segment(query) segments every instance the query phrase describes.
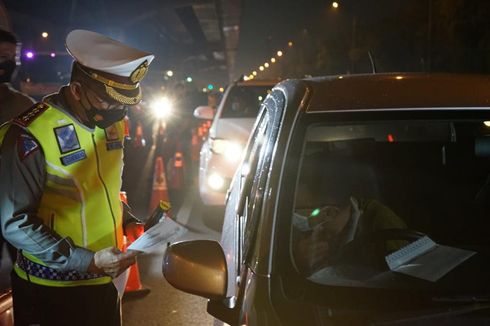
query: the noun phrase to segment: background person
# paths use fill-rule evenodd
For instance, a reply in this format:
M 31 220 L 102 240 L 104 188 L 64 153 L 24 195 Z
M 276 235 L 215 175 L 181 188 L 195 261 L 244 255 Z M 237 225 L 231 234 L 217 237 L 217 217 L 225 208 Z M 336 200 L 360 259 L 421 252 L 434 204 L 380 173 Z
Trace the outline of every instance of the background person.
M 25 94 L 14 89 L 10 83 L 17 67 L 17 53 L 21 52 L 17 37 L 11 32 L 0 29 L 0 125 L 19 115 L 34 104 L 34 100 Z M 2 233 L 0 228 L 0 266 L 4 261 L 4 256 L 2 258 L 4 242 L 10 257 L 11 261 L 15 261 L 16 253 L 16 249 L 7 242 L 4 241 Z
M 34 104 L 34 100 L 25 94 L 14 89 L 10 83 L 17 67 L 17 55 L 20 51 L 20 46 L 17 37 L 11 32 L 0 29 L 0 125 L 13 118 L 19 115 Z
M 121 325 L 120 302 L 112 280 L 135 262 L 135 252 L 121 252 L 123 241 L 123 224 L 135 221 L 129 217 L 123 222 L 123 207 L 120 201 L 121 178 L 123 165 L 124 119 L 128 106 L 136 105 L 142 97 L 139 83 L 147 71 L 154 55 L 133 48 L 97 33 L 83 30 L 74 30 L 67 35 L 65 46 L 74 59 L 70 83 L 0 129 L 0 137 L 3 141 L 0 151 L 2 163 L 0 167 L 0 215 L 5 238 L 20 251 L 11 275 L 14 305 L 14 317 L 16 325 Z

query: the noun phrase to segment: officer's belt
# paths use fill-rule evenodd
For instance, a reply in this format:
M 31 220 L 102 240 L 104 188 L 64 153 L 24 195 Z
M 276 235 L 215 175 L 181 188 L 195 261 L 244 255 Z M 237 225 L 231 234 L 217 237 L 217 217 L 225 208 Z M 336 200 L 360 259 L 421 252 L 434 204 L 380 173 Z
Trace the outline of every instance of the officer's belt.
M 52 268 L 33 262 L 18 252 L 17 257 L 16 263 L 18 267 L 22 269 L 26 274 L 34 276 L 38 278 L 49 280 L 60 281 L 70 281 L 87 280 L 99 278 L 104 277 L 105 275 L 93 273 L 82 273 L 75 271 L 65 271 L 67 272 L 58 271 Z

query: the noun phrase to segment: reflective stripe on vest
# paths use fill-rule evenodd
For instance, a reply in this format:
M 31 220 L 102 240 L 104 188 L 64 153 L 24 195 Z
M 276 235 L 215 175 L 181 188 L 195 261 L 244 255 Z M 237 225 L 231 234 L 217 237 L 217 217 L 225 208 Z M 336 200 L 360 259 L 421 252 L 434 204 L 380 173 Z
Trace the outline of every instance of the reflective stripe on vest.
M 92 130 L 84 126 L 64 111 L 50 105 L 48 109 L 38 116 L 26 126 L 22 126 L 40 143 L 46 162 L 46 182 L 37 214 L 47 226 L 63 238 L 68 237 L 78 246 L 94 251 L 109 247 L 117 247 L 122 250 L 123 241 L 122 220 L 122 208 L 119 196 L 121 186 L 124 127 L 123 120 L 106 129 L 96 128 Z M 42 277 L 43 272 L 30 278 L 32 282 L 50 286 L 73 286 L 87 284 L 98 284 L 110 282 L 110 278 L 79 279 L 73 278 L 56 280 Z M 46 266 L 43 262 L 23 250 L 24 256 L 32 262 Z M 15 269 L 20 277 L 26 278 L 25 271 L 16 264 Z

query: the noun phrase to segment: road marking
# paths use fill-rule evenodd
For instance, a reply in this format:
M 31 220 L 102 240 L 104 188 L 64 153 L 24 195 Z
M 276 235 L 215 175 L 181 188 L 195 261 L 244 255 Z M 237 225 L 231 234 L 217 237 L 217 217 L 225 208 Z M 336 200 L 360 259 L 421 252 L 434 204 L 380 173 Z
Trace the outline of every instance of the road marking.
M 190 217 L 190 214 L 192 210 L 194 200 L 194 196 L 192 191 L 189 191 L 185 197 L 185 198 L 178 212 L 176 217 L 177 221 L 184 225 L 187 225 Z

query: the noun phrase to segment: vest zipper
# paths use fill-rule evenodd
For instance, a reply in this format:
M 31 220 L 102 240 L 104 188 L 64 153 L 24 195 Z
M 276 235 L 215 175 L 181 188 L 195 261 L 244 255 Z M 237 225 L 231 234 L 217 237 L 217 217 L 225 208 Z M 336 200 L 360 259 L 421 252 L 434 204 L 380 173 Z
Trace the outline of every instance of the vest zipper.
M 112 218 L 114 227 L 114 232 L 116 247 L 118 247 L 117 232 L 116 226 L 116 222 L 109 194 L 107 187 L 101 175 L 100 168 L 98 151 L 97 150 L 97 145 L 95 140 L 95 136 L 96 135 L 92 134 L 92 140 L 94 147 L 96 156 L 97 168 L 97 172 L 100 180 L 103 185 L 108 203 L 110 208 Z

